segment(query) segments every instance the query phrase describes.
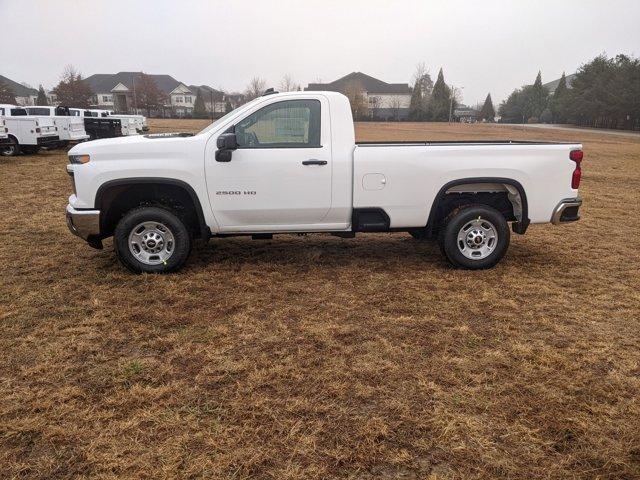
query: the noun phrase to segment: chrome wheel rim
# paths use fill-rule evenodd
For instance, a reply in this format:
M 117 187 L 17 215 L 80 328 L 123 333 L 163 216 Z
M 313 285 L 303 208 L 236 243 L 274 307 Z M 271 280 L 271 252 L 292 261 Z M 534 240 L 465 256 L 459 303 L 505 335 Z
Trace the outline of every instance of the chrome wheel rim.
M 150 265 L 155 265 L 166 264 L 167 260 L 172 256 L 175 248 L 175 240 L 172 231 L 165 225 L 160 222 L 148 221 L 139 224 L 131 230 L 128 241 L 129 249 L 132 255 L 143 264 Z
M 457 241 L 457 245 L 460 252 L 467 258 L 474 260 L 481 260 L 488 257 L 496 248 L 498 241 L 498 235 L 497 230 L 493 224 L 489 221 L 479 217 L 476 219 L 466 222 L 458 232 Z

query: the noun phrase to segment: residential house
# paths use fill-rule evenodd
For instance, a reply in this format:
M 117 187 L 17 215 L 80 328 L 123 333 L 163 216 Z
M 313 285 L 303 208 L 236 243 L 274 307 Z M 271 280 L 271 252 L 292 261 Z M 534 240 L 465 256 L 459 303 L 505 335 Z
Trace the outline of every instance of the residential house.
M 112 110 L 118 113 L 133 113 L 140 109 L 136 93 L 136 88 L 140 88 L 142 72 L 120 72 L 116 74 L 94 74 L 85 79 L 92 92 L 91 107 Z M 191 115 L 196 93 L 183 83 L 168 75 L 161 75 L 149 74 L 148 76 L 153 80 L 158 88 L 166 97 L 160 110 L 152 113 L 157 116 L 171 116 L 182 117 Z
M 458 104 L 455 108 L 453 112 L 453 119 L 455 122 L 466 123 L 473 123 L 477 122 L 480 114 L 479 111 L 471 107 L 462 104 Z
M 38 90 L 21 84 L 1 75 L 0 76 L 0 81 L 9 87 L 12 91 L 16 99 L 16 104 L 23 106 L 32 106 L 36 104 L 38 94 Z
M 227 113 L 227 102 L 233 110 L 244 103 L 244 95 L 240 94 L 229 94 L 206 85 L 189 85 L 189 90 L 193 92 L 197 96 L 199 89 L 204 99 L 205 109 L 210 117 L 212 114 L 214 118 L 218 118 Z
M 309 91 L 333 91 L 345 93 L 348 97 L 355 87 L 364 98 L 368 116 L 373 119 L 394 120 L 404 120 L 408 118 L 412 90 L 408 83 L 388 83 L 360 72 L 353 72 L 330 83 L 310 83 L 304 90 Z

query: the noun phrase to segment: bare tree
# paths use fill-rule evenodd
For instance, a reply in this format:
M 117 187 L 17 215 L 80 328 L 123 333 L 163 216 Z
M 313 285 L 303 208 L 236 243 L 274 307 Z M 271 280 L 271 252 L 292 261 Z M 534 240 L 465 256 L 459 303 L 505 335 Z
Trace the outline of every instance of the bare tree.
M 14 93 L 11 87 L 5 83 L 0 80 L 0 103 L 16 104 L 16 99 Z
M 137 102 L 136 109 L 139 105 L 147 111 L 147 116 L 151 116 L 151 110 L 155 110 L 159 113 L 167 97 L 163 91 L 159 89 L 153 78 L 144 72 L 137 76 L 136 92 Z
M 260 96 L 265 92 L 266 88 L 266 79 L 259 77 L 253 77 L 249 83 L 245 90 L 245 97 L 246 101 L 252 100 Z
M 279 85 L 279 91 L 284 92 L 296 91 L 300 90 L 300 85 L 296 83 L 293 79 L 290 74 L 285 74 L 282 78 Z
M 347 84 L 344 89 L 344 94 L 349 99 L 354 119 L 357 120 L 367 117 L 368 108 L 366 96 L 364 89 L 360 83 L 356 81 L 352 81 Z
M 53 90 L 61 104 L 76 107 L 88 107 L 92 93 L 88 85 L 84 81 L 80 72 L 72 65 L 67 65 L 64 70 L 59 83 Z
M 373 96 L 369 97 L 369 107 L 372 118 L 377 118 L 379 113 L 378 111 L 382 106 L 381 98 L 377 96 Z
M 391 97 L 391 98 L 388 102 L 388 107 L 392 110 L 393 114 L 393 117 L 395 121 L 399 121 L 399 117 L 401 105 L 401 100 L 399 96 L 395 95 Z

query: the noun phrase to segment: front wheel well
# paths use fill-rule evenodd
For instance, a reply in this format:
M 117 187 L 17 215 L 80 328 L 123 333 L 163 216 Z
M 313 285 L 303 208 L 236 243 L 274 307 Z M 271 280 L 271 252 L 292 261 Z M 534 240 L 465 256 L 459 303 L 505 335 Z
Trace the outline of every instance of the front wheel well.
M 172 181 L 116 182 L 102 185 L 98 191 L 95 202 L 95 208 L 100 210 L 101 237 L 105 238 L 113 234 L 118 223 L 123 216 L 132 209 L 142 206 L 158 206 L 169 209 L 181 219 L 192 233 L 195 238 L 204 238 L 208 236 L 208 231 L 199 200 L 192 188 L 182 182 Z

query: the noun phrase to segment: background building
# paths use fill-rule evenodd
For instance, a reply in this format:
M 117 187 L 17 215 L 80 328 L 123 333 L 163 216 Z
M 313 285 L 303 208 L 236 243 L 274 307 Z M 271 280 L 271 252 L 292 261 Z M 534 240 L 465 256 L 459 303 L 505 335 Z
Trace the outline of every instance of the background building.
M 26 106 L 35 105 L 36 100 L 38 95 L 38 90 L 21 84 L 1 75 L 0 76 L 0 81 L 9 87 L 12 91 L 16 99 L 16 105 Z
M 342 93 L 349 97 L 353 107 L 356 107 L 362 97 L 363 108 L 362 117 L 368 117 L 374 119 L 393 119 L 404 120 L 408 118 L 412 89 L 407 83 L 387 83 L 361 72 L 353 72 L 330 83 L 310 83 L 304 90 L 309 91 L 334 91 Z

